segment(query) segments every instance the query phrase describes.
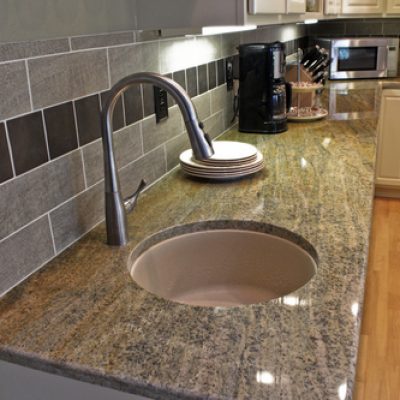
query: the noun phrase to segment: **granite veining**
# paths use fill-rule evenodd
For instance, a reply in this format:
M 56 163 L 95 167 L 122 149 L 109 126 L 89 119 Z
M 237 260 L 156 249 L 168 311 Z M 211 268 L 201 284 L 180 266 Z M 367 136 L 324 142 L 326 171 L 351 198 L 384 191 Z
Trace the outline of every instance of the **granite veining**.
M 233 130 L 224 135 L 223 140 L 238 140 L 254 144 L 265 156 L 265 169 L 250 178 L 227 183 L 217 183 L 187 179 L 178 167 L 144 193 L 128 221 L 131 240 L 125 248 L 106 247 L 104 223 L 100 225 L 30 278 L 0 299 L 0 359 L 156 399 L 234 399 L 337 400 L 339 386 L 349 400 L 353 388 L 363 300 L 373 196 L 376 118 L 350 120 L 324 120 L 309 124 L 291 123 L 287 132 L 277 135 L 244 134 Z M 314 246 L 319 258 L 318 272 L 308 284 L 288 296 L 261 304 L 229 308 L 202 308 L 173 303 L 155 296 L 138 287 L 130 277 L 127 266 L 130 253 L 141 241 L 162 230 L 173 226 L 224 220 L 238 220 L 250 223 L 276 225 L 300 235 Z

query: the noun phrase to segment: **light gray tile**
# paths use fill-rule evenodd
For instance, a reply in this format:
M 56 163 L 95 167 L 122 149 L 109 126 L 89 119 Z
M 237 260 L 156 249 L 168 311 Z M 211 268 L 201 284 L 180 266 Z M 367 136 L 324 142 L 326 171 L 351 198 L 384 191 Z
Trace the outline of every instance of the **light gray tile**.
M 207 132 L 212 139 L 214 139 L 218 136 L 225 130 L 224 125 L 224 119 L 223 121 L 224 116 L 223 111 L 221 111 L 217 113 L 204 120 L 204 128 L 205 132 Z
M 129 126 L 114 133 L 114 146 L 118 169 L 137 159 L 143 155 L 140 122 Z M 83 152 L 85 171 L 88 186 L 91 186 L 104 178 L 103 155 L 102 143 L 100 139 L 82 148 Z
M 142 130 L 144 147 L 144 152 L 146 153 L 170 139 L 182 133 L 184 128 L 182 119 L 180 111 L 177 106 L 170 109 L 170 110 L 168 119 L 164 120 L 157 124 L 156 121 L 155 116 L 152 116 L 143 120 Z
M 211 99 L 210 92 L 207 92 L 203 94 L 192 98 L 192 101 L 196 109 L 199 119 L 202 120 L 210 116 L 211 114 Z
M 84 234 L 90 230 L 104 218 L 104 185 L 101 181 L 100 183 L 89 189 L 62 205 L 58 208 L 51 212 L 50 216 L 54 237 L 56 249 L 57 253 L 60 252 L 71 244 Z
M 166 173 L 166 158 L 164 146 L 153 150 L 137 160 L 123 168 L 120 172 L 120 180 L 123 197 L 126 197 L 132 194 L 137 188 L 141 180 L 144 179 L 148 185 L 158 179 Z
M 79 149 L 18 177 L 6 182 L 0 186 L 0 239 L 12 234 L 16 230 L 60 204 L 84 189 L 83 168 Z
M 54 253 L 48 218 L 46 215 L 0 243 L 0 296 L 5 292 L 53 257 Z
M 139 31 L 135 31 L 136 40 L 137 42 L 152 41 L 157 40 L 161 38 L 160 31 L 161 30 L 137 30 Z
M 109 48 L 109 56 L 111 79 L 112 84 L 114 84 L 121 79 L 128 75 L 133 73 L 146 71 L 149 72 L 160 72 L 159 59 L 159 46 L 158 42 L 153 42 L 149 43 L 140 43 L 132 45 L 113 48 Z
M 131 30 L 127 32 L 121 32 L 106 34 L 93 35 L 72 37 L 71 40 L 71 44 L 72 50 L 86 49 L 104 47 L 127 44 L 134 42 L 134 34 Z
M 6 119 L 17 115 L 31 111 L 28 85 L 25 62 L 21 61 L 20 62 L 8 63 L 0 65 L 0 88 L 1 92 L 0 101 L 0 120 Z
M 169 170 L 173 168 L 179 164 L 179 155 L 185 150 L 190 148 L 190 141 L 186 132 L 172 139 L 166 143 L 167 165 L 167 169 Z
M 238 53 L 238 51 L 237 47 L 239 46 L 240 42 L 240 33 L 232 33 L 230 34 L 226 34 L 222 35 L 221 48 L 221 57 L 223 58 L 234 55 Z
M 227 89 L 226 84 L 222 85 L 211 91 L 211 113 L 213 114 L 223 109 L 228 107 L 233 108 L 233 91 L 227 91 Z
M 40 56 L 54 54 L 58 53 L 69 52 L 69 44 L 67 38 L 60 39 L 53 39 L 32 41 L 22 42 L 18 42 L 4 43 L 0 44 L 0 61 L 8 61 L 21 59 Z
M 107 89 L 109 85 L 108 80 L 107 55 L 105 49 L 46 57 L 29 60 L 29 68 L 32 93 L 34 108 L 39 108 L 70 100 L 75 98 L 84 96 Z

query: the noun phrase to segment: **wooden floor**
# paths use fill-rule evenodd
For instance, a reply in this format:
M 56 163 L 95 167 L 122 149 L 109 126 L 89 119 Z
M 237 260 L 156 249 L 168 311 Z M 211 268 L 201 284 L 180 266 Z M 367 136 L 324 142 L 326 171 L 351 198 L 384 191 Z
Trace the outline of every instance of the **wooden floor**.
M 400 199 L 392 199 L 376 198 L 369 258 L 369 266 L 366 285 L 366 292 L 356 379 L 356 386 L 353 400 L 400 400 Z

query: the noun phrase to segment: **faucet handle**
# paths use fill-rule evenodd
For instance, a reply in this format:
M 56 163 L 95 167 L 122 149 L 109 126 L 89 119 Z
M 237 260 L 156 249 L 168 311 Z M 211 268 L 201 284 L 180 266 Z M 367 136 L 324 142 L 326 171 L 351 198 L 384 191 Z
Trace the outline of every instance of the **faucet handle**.
M 143 179 L 142 179 L 139 184 L 138 187 L 134 193 L 130 196 L 129 196 L 125 199 L 124 200 L 124 206 L 127 213 L 131 212 L 135 206 L 139 195 L 140 193 L 144 188 L 147 184 L 145 180 Z

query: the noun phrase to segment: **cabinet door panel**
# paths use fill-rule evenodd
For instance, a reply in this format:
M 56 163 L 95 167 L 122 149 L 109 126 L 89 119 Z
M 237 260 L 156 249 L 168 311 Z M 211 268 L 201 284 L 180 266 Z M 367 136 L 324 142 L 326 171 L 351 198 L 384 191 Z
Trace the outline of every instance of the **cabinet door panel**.
M 400 15 L 400 0 L 388 0 L 387 7 L 387 13 L 399 13 Z
M 306 9 L 306 0 L 287 0 L 287 13 L 304 13 Z
M 383 13 L 383 6 L 384 0 L 342 0 L 342 11 L 344 14 L 373 13 Z
M 249 14 L 265 14 L 286 13 L 286 0 L 273 0 L 275 1 L 267 0 L 249 0 Z
M 377 185 L 394 186 L 400 186 L 400 128 L 400 117 L 399 113 L 400 107 L 400 90 L 384 90 L 382 94 L 381 107 L 378 128 L 377 168 L 376 179 Z

